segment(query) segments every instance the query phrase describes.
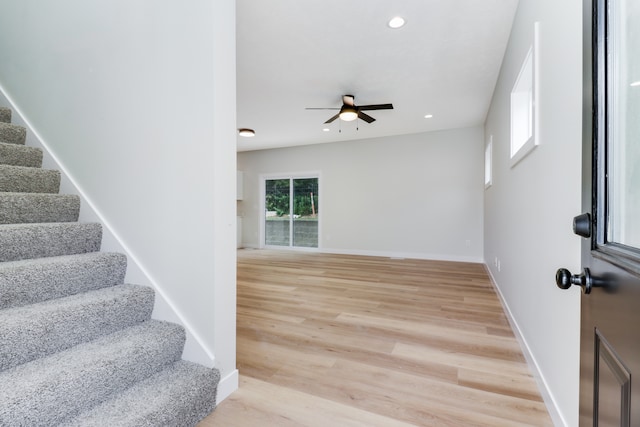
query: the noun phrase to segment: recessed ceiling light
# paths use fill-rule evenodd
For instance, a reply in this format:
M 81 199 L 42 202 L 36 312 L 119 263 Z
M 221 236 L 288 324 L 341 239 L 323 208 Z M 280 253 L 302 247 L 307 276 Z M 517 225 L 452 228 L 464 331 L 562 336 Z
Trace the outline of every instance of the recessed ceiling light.
M 427 119 L 434 117 L 433 116 L 432 114 L 428 114 L 423 117 Z
M 323 128 L 322 130 L 325 132 L 329 132 L 330 130 L 330 128 Z
M 247 137 L 251 137 L 255 136 L 255 131 L 252 129 L 244 128 L 240 128 L 239 130 L 238 128 L 238 133 L 240 136 Z
M 640 86 L 640 81 L 634 81 L 636 82 L 632 82 L 630 85 L 630 86 L 635 87 Z
M 399 16 L 397 16 L 388 21 L 388 26 L 391 28 L 396 29 L 401 27 L 405 25 L 406 22 L 405 19 Z

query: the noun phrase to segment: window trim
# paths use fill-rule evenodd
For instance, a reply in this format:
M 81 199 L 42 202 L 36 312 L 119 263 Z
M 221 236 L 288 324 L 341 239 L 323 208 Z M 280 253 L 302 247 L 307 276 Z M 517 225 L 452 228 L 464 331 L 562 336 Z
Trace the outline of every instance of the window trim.
M 487 143 L 485 146 L 485 179 L 484 177 L 485 190 L 491 187 L 493 183 L 493 135 L 490 135 Z
M 608 2 L 604 0 L 597 0 L 592 30 L 595 48 L 592 53 L 593 71 L 592 84 L 593 108 L 591 137 L 592 141 L 592 207 L 593 229 L 591 240 L 591 256 L 609 263 L 634 275 L 640 276 L 640 250 L 614 242 L 608 242 L 608 218 L 609 214 L 607 202 L 609 181 L 608 180 L 609 161 L 608 156 L 609 132 L 608 133 L 609 121 L 608 112 L 610 107 L 607 95 L 607 87 L 610 83 L 608 56 L 608 28 L 606 24 L 608 9 Z
M 510 140 L 510 167 L 512 168 L 522 160 L 539 145 L 539 79 L 539 41 L 540 27 L 539 22 L 534 22 L 533 42 L 526 55 L 511 92 L 510 101 L 510 123 L 511 127 Z M 515 104 L 514 99 L 516 95 L 522 92 L 521 87 L 522 79 L 526 78 L 525 73 L 531 73 L 531 94 L 527 110 L 530 115 L 530 127 L 531 135 L 524 143 L 520 144 L 518 148 L 514 150 L 515 135 L 516 131 L 515 127 L 516 109 L 520 104 Z
M 321 239 L 323 215 L 318 213 L 318 240 L 317 247 L 311 247 L 291 246 L 292 239 L 289 246 L 266 245 L 266 204 L 265 200 L 266 196 L 266 180 L 288 179 L 292 181 L 296 179 L 307 179 L 314 178 L 318 180 L 318 205 L 322 206 L 321 202 L 323 198 L 323 186 L 319 184 L 322 180 L 322 173 L 319 171 L 308 171 L 310 172 L 280 173 L 267 173 L 259 175 L 260 189 L 260 201 L 259 206 L 260 212 L 259 243 L 258 247 L 261 249 L 274 249 L 300 251 L 315 252 L 321 251 L 322 247 L 322 243 Z M 289 206 L 291 211 L 293 209 L 292 205 Z M 290 189 L 290 196 L 292 193 L 292 189 Z

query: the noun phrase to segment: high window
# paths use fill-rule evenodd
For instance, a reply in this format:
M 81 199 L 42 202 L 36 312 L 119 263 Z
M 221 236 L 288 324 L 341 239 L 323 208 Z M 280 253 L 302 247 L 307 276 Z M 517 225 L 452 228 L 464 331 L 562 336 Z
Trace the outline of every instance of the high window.
M 538 54 L 538 22 L 534 27 L 534 41 L 526 56 L 512 90 L 510 99 L 511 129 L 511 140 L 510 147 L 511 165 L 513 166 L 533 150 L 538 143 L 538 136 L 536 130 L 539 118 L 537 112 L 538 98 L 537 94 L 538 78 L 537 66 Z

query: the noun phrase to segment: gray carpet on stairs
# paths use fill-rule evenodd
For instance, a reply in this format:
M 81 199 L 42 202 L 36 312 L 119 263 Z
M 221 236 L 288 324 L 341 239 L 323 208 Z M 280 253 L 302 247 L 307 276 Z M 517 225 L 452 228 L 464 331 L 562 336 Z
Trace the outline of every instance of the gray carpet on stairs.
M 102 404 L 59 427 L 159 427 L 192 427 L 214 410 L 216 397 L 216 386 L 220 380 L 218 371 L 184 361 L 178 361 L 166 369 L 139 383 L 117 397 Z
M 184 329 L 178 325 L 155 321 L 150 321 L 131 327 L 52 355 L 0 372 L 0 426 L 55 426 L 80 414 L 126 390 L 137 382 L 146 379 L 180 359 L 185 339 Z
M 73 346 L 142 322 L 150 319 L 154 301 L 154 292 L 151 288 L 132 285 L 119 285 L 93 291 L 16 308 L 0 310 L 0 371 L 64 350 Z
M 42 150 L 38 148 L 5 143 L 0 142 L 0 164 L 18 166 L 38 168 L 42 166 L 43 154 Z
M 0 122 L 9 123 L 11 122 L 12 112 L 12 110 L 8 108 L 4 107 L 0 107 Z
M 21 306 L 64 297 L 123 283 L 126 271 L 127 261 L 126 256 L 118 253 L 95 252 L 74 255 L 42 258 L 0 263 L 0 309 Z
M 25 259 L 67 255 L 99 251 L 101 243 L 102 231 L 101 225 L 96 223 L 53 223 L 49 224 L 14 224 L 0 225 L 0 261 L 13 261 Z
M 7 165 L 0 165 L 0 192 L 7 192 L 42 193 L 58 193 L 60 185 L 60 172 L 55 170 L 48 170 L 37 168 Z
M 10 123 L 0 122 L 0 141 L 10 143 L 24 145 L 26 140 L 26 130 L 24 127 L 16 125 Z
M 47 194 L 39 193 L 17 193 L 5 192 L 0 194 L 0 224 L 30 223 L 61 222 L 74 222 L 78 220 L 80 205 L 80 198 L 75 195 Z
M 97 223 L 78 223 L 80 199 L 77 195 L 58 195 L 61 175 L 59 171 L 42 169 L 42 149 L 23 146 L 27 134 L 23 127 L 10 124 L 11 110 L 0 106 L 0 426 L 33 427 L 41 426 L 184 427 L 194 426 L 214 409 L 220 374 L 217 370 L 181 360 L 186 335 L 183 326 L 151 319 L 154 303 L 154 290 L 148 287 L 124 284 L 128 259 L 122 254 L 101 252 L 102 226 Z

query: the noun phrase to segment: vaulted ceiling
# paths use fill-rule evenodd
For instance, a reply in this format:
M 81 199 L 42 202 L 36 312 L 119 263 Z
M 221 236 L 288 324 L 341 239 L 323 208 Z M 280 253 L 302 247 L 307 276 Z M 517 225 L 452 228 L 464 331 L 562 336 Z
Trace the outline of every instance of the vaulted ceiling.
M 485 119 L 503 58 L 518 0 L 237 0 L 237 127 L 255 129 L 256 135 L 250 138 L 237 137 L 237 151 L 262 149 L 415 133 L 480 125 Z M 394 110 L 366 111 L 377 120 L 370 124 L 363 121 L 323 123 L 337 112 L 333 110 L 306 110 L 307 107 L 341 107 L 343 94 L 354 94 L 356 105 L 392 103 Z M 393 16 L 402 16 L 407 23 L 397 30 L 386 25 Z

